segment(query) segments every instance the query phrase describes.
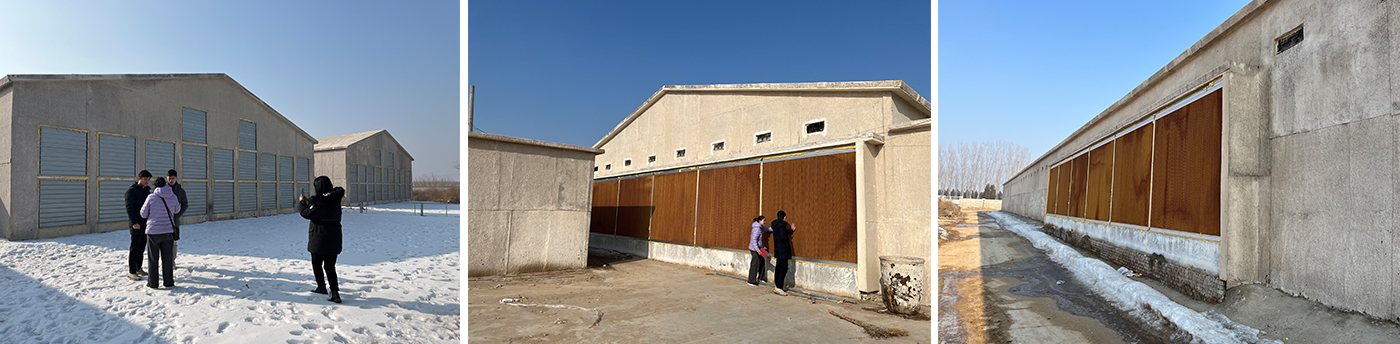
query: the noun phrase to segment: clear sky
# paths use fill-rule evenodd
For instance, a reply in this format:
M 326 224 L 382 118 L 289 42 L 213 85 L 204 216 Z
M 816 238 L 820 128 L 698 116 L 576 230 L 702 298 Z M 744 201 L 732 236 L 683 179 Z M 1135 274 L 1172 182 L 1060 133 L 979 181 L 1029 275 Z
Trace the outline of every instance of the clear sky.
M 438 174 L 458 178 L 460 121 L 459 9 L 457 1 L 367 2 L 363 1 L 4 1 L 0 1 L 0 74 L 226 73 L 313 137 L 386 129 L 414 156 L 415 175 Z
M 468 8 L 469 83 L 476 86 L 474 127 L 488 133 L 591 147 L 664 85 L 888 80 L 901 79 L 926 98 L 931 87 L 930 31 L 931 11 L 928 1 L 871 2 L 849 1 L 473 1 Z
M 1007 140 L 1028 148 L 1033 159 L 1038 158 L 1147 79 L 1247 4 L 1246 0 L 1195 0 L 1187 1 L 943 1 L 939 3 L 939 61 L 940 81 L 938 142 L 942 143 Z

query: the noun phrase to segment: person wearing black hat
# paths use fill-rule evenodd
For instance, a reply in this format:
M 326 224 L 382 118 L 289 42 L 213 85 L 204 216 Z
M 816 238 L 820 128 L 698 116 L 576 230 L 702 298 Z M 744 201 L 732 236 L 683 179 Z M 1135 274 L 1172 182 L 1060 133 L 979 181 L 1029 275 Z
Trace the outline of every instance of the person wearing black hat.
M 334 266 L 338 254 L 342 252 L 341 213 L 340 203 L 345 191 L 340 187 L 334 187 L 327 176 L 319 176 L 313 182 L 315 194 L 309 198 L 302 194 L 296 207 L 302 217 L 310 220 L 308 250 L 311 254 L 314 276 L 318 286 L 312 293 L 330 294 L 329 302 L 342 303 L 338 291 L 338 281 Z M 329 279 L 329 290 L 325 283 Z
M 791 236 L 796 230 L 795 224 L 790 223 L 787 218 L 787 213 L 780 210 L 777 214 L 776 219 L 772 223 L 772 227 L 774 246 L 773 256 L 776 260 L 775 269 L 775 293 L 780 295 L 787 296 L 786 292 L 787 288 L 785 284 L 789 261 L 792 257 L 792 245 Z
M 149 275 L 141 269 L 143 256 L 147 244 L 144 229 L 147 220 L 140 215 L 140 210 L 151 191 L 148 185 L 153 176 L 150 172 L 143 170 L 138 173 L 137 182 L 130 186 L 125 193 L 124 202 L 129 221 L 131 239 L 129 255 L 129 269 L 127 277 L 134 281 L 140 281 L 141 277 Z

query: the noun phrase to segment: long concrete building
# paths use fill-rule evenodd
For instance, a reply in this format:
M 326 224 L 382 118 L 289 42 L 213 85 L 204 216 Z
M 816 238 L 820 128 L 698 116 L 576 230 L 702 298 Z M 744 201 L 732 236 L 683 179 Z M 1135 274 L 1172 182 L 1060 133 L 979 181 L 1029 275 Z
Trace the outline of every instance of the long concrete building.
M 749 264 L 748 241 L 752 219 L 762 214 L 772 220 L 780 209 L 800 228 L 794 236 L 793 282 L 800 288 L 854 297 L 878 295 L 880 255 L 923 257 L 925 276 L 931 276 L 930 243 L 930 104 L 902 81 L 888 81 L 664 86 L 593 146 L 606 151 L 595 157 L 590 246 L 627 252 L 661 260 L 746 275 Z M 930 304 L 929 292 L 921 302 Z
M 1046 230 L 1071 243 L 1099 252 L 1106 259 L 1143 272 L 1200 299 L 1219 301 L 1228 287 L 1245 284 L 1263 284 L 1335 307 L 1387 319 L 1400 317 L 1400 260 L 1395 224 L 1400 222 L 1400 148 L 1400 30 L 1400 5 L 1393 1 L 1254 0 L 1006 183 L 1005 210 L 1051 224 Z
M 387 130 L 370 131 L 317 138 L 318 142 L 315 146 L 316 176 L 326 176 L 332 180 L 333 185 L 343 186 L 348 193 L 343 200 L 343 204 L 372 204 L 412 200 L 412 163 L 414 159 Z
M 178 169 L 189 199 L 189 208 L 182 220 L 184 224 L 294 212 L 295 189 L 310 186 L 314 138 L 225 74 L 130 74 L 126 75 L 10 75 L 0 78 L 0 127 L 8 136 L 0 142 L 0 160 L 9 162 L 0 169 L 0 235 L 13 241 L 128 229 L 123 195 L 141 169 L 163 177 L 168 169 Z

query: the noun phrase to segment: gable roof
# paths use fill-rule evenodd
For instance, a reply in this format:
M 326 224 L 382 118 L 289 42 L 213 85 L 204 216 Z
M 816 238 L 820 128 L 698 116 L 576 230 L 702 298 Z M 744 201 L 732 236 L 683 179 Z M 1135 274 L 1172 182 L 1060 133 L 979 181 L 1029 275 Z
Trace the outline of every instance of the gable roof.
M 385 129 L 369 131 L 316 138 L 319 142 L 314 146 L 314 151 L 318 152 L 336 150 L 343 150 L 354 144 L 374 136 L 382 133 L 386 137 L 403 151 L 404 155 L 408 156 L 411 161 L 415 160 L 407 150 Z
M 744 84 L 688 85 L 665 85 L 592 147 L 601 148 L 667 93 L 673 91 L 709 91 L 732 92 L 769 92 L 780 91 L 784 92 L 805 91 L 866 91 L 879 92 L 890 91 L 895 95 L 919 108 L 926 114 L 931 114 L 931 104 L 901 80 L 886 80 L 882 81 L 825 82 L 803 83 L 766 83 Z
M 310 140 L 315 144 L 317 140 L 229 76 L 223 73 L 174 73 L 170 74 L 9 74 L 0 79 L 0 91 L 17 81 L 31 82 L 56 81 L 89 81 L 112 80 L 157 79 L 219 79 L 229 82 L 269 111 L 278 119 L 291 126 L 294 130 L 305 138 Z

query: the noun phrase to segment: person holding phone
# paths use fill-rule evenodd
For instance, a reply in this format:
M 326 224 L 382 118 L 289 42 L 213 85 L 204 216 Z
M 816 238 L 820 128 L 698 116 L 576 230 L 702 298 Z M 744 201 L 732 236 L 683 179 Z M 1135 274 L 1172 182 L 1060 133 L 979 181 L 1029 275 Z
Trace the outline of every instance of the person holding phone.
M 340 203 L 345 191 L 340 187 L 334 187 L 327 176 L 319 176 L 313 182 L 314 194 L 309 198 L 303 193 L 299 198 L 296 207 L 301 216 L 310 221 L 309 229 L 308 250 L 310 254 L 317 286 L 313 293 L 330 295 L 329 302 L 342 303 L 338 290 L 338 281 L 334 266 L 337 256 L 342 252 L 341 211 Z M 326 283 L 329 279 L 329 290 Z
M 755 219 L 751 226 L 752 227 L 749 244 L 749 248 L 751 253 L 751 261 L 747 283 L 752 286 L 758 286 L 760 281 L 764 280 L 764 265 L 766 262 L 766 252 L 761 252 L 766 248 L 762 239 L 764 234 L 773 232 L 771 227 L 765 226 L 765 217 L 760 215 Z
M 773 223 L 772 227 L 774 243 L 774 248 L 773 255 L 776 260 L 775 267 L 775 288 L 774 292 L 779 295 L 787 296 L 785 281 L 788 268 L 789 261 L 792 257 L 792 246 L 791 235 L 796 231 L 795 224 L 789 223 L 786 212 L 780 210 L 777 214 L 777 218 Z

